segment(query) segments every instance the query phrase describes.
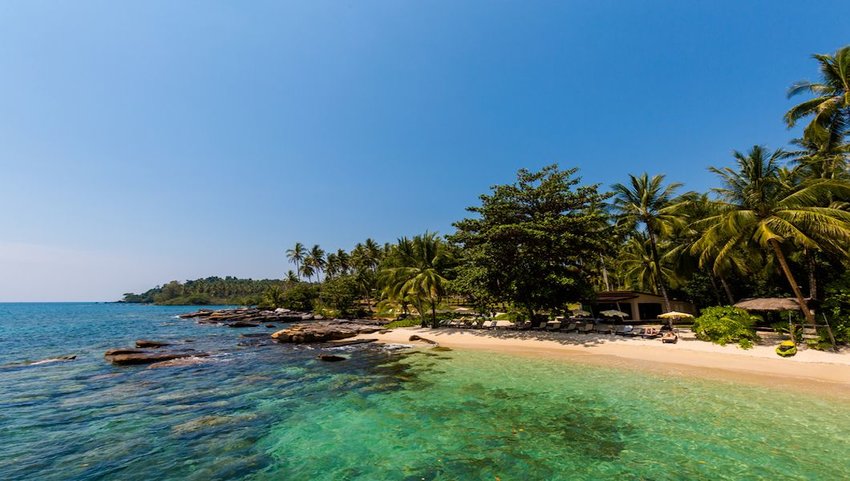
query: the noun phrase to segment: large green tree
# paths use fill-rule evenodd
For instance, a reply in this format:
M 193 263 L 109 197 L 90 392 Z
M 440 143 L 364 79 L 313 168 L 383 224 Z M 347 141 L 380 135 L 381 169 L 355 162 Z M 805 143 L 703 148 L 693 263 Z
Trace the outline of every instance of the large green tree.
M 489 293 L 492 299 L 512 303 L 522 308 L 532 317 L 541 309 L 559 310 L 568 302 L 592 296 L 592 277 L 598 274 L 595 269 L 599 255 L 611 255 L 613 240 L 604 205 L 607 195 L 600 193 L 597 185 L 578 186 L 580 179 L 575 176 L 577 169 L 561 170 L 555 163 L 535 172 L 524 169 L 518 171 L 516 183 L 493 186 L 491 192 L 480 196 L 481 204 L 466 209 L 476 216 L 455 223 L 456 233 L 449 238 L 460 247 L 463 254 L 458 276 L 473 282 L 476 291 Z
M 723 187 L 714 190 L 719 197 L 717 212 L 698 222 L 698 228 L 702 228 L 702 236 L 694 243 L 693 250 L 700 254 L 703 263 L 724 263 L 737 250 L 757 246 L 772 253 L 778 262 L 808 322 L 815 324 L 815 320 L 789 265 L 787 253 L 801 249 L 813 249 L 837 252 L 846 257 L 850 243 L 850 213 L 834 206 L 822 207 L 824 200 L 834 193 L 847 193 L 848 183 L 831 179 L 820 179 L 797 185 L 787 183 L 789 178 L 780 167 L 783 151 L 770 151 L 760 146 L 754 146 L 748 153 L 734 152 L 737 168 L 710 168 L 721 179 Z

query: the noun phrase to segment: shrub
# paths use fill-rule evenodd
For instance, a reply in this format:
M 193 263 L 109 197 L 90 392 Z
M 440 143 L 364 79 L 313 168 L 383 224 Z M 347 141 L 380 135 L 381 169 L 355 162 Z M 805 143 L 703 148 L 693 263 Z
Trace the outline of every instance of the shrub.
M 701 316 L 695 319 L 693 329 L 698 339 L 712 342 L 721 345 L 733 342 L 738 344 L 742 349 L 750 349 L 758 338 L 753 326 L 761 319 L 744 310 L 730 306 L 718 306 L 704 309 Z
M 296 283 L 284 293 L 283 307 L 293 310 L 304 312 L 312 312 L 316 301 L 319 296 L 319 288 L 313 284 L 305 283 Z

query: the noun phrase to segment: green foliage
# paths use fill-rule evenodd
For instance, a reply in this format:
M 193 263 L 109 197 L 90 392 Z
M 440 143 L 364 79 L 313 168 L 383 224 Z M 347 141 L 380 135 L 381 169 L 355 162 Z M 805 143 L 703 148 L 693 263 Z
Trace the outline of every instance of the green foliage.
M 320 288 L 316 285 L 308 283 L 296 283 L 288 288 L 284 294 L 282 307 L 296 311 L 307 312 L 312 312 L 319 298 Z
M 422 321 L 418 316 L 414 317 L 412 316 L 407 318 L 394 321 L 384 326 L 388 329 L 407 327 L 417 327 L 421 325 Z
M 580 179 L 575 177 L 576 169 L 560 170 L 557 165 L 550 165 L 535 173 L 524 169 L 517 172 L 517 183 L 493 186 L 491 193 L 480 196 L 482 205 L 468 208 L 476 216 L 455 223 L 458 232 L 449 238 L 461 247 L 462 259 L 457 271 L 458 278 L 465 279 L 458 287 L 462 293 L 489 303 L 495 301 L 507 302 L 520 306 L 531 314 L 540 309 L 559 309 L 570 299 L 586 298 L 592 295 L 592 277 L 599 274 L 594 264 L 587 261 L 612 252 L 613 240 L 603 204 L 607 196 L 598 192 L 598 185 L 579 186 Z
M 348 317 L 356 314 L 356 302 L 358 298 L 358 288 L 357 279 L 351 275 L 345 275 L 326 280 L 322 285 L 320 294 L 320 298 L 323 305 L 336 311 L 336 315 L 340 317 Z
M 717 306 L 707 308 L 702 311 L 702 315 L 695 319 L 693 329 L 698 339 L 708 341 L 722 345 L 733 342 L 738 343 L 741 348 L 748 349 L 753 346 L 753 342 L 759 340 L 753 326 L 761 319 L 742 309 L 730 306 Z
M 273 285 L 266 289 L 258 304 L 260 307 L 273 308 L 283 307 L 285 293 L 283 289 L 280 285 Z
M 181 282 L 175 280 L 148 290 L 142 294 L 125 293 L 122 302 L 133 303 L 154 303 L 162 305 L 230 305 L 247 304 L 246 300 L 253 304 L 257 304 L 258 299 L 271 287 L 280 285 L 282 281 L 270 279 L 260 280 L 244 279 L 228 276 L 223 278 L 219 277 L 211 277 Z
M 447 275 L 454 263 L 453 254 L 445 241 L 432 232 L 410 238 L 402 238 L 388 251 L 386 261 L 380 273 L 380 281 L 385 297 L 400 303 L 407 302 L 415 305 L 422 319 L 423 328 L 426 322 L 425 314 L 430 311 L 432 327 L 437 327 L 438 323 L 436 309 L 446 292 Z

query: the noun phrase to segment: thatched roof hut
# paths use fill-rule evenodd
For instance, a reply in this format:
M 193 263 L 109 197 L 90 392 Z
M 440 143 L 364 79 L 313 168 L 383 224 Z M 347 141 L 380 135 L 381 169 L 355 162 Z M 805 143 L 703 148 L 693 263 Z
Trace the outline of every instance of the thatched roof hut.
M 733 306 L 750 311 L 795 311 L 800 309 L 798 302 L 792 298 L 757 298 L 753 299 L 746 299 L 735 304 Z

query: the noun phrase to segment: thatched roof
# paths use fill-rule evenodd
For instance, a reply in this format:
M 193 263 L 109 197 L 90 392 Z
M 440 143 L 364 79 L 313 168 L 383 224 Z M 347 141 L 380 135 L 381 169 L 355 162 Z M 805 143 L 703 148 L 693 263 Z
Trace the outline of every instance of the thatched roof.
M 795 311 L 800 309 L 798 302 L 794 299 L 790 298 L 756 298 L 754 299 L 746 299 L 735 304 L 734 306 L 740 308 L 750 311 Z

